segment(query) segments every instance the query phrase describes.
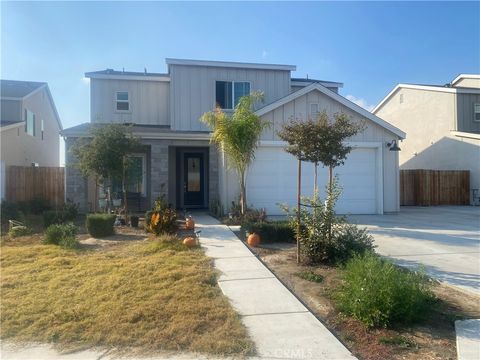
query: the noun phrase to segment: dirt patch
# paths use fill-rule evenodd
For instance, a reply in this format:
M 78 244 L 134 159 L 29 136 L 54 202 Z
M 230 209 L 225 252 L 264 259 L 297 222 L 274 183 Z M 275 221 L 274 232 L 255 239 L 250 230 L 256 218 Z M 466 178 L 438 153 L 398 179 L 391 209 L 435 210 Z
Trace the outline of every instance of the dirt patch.
M 312 266 L 297 265 L 295 247 L 286 248 L 272 248 L 268 248 L 256 248 L 252 249 L 287 287 L 294 293 L 323 321 L 325 325 L 341 339 L 354 355 L 361 359 L 371 360 L 398 359 L 456 359 L 456 347 L 454 321 L 459 319 L 480 317 L 480 298 L 443 284 L 435 284 L 433 290 L 439 300 L 432 310 L 432 315 L 428 321 L 414 326 L 391 329 L 369 329 L 357 320 L 339 313 L 335 308 L 332 295 L 341 282 L 342 270 L 336 267 L 322 266 Z M 319 283 L 305 280 L 295 274 L 306 271 L 310 271 L 323 277 L 323 281 Z

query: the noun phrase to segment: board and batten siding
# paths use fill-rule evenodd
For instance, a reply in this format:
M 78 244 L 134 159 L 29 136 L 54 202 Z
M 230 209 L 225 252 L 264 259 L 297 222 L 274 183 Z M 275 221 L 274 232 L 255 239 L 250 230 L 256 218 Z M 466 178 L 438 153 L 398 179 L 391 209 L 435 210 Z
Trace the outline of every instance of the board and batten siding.
M 454 130 L 465 132 L 469 132 L 480 133 L 480 121 L 474 121 L 474 104 L 480 104 L 480 94 L 472 94 L 458 93 L 457 96 L 457 101 L 456 105 L 457 109 L 457 128 Z
M 132 123 L 148 125 L 169 125 L 169 90 L 170 86 L 169 82 L 165 81 L 129 80 L 105 79 L 95 79 L 91 78 L 91 123 Z M 130 111 L 126 112 L 122 111 L 116 111 L 116 91 L 128 91 L 129 95 Z
M 398 139 L 398 136 L 380 126 L 327 96 L 316 90 L 312 91 L 277 108 L 263 115 L 262 118 L 270 122 L 270 128 L 263 133 L 261 139 L 265 141 L 279 141 L 278 132 L 282 129 L 283 125 L 289 122 L 293 119 L 307 119 L 312 116 L 309 114 L 310 104 L 314 103 L 318 105 L 319 112 L 325 110 L 330 117 L 337 113 L 343 112 L 349 116 L 355 121 L 365 121 L 366 127 L 364 131 L 349 139 L 347 141 L 363 143 L 382 143 L 382 149 L 383 191 L 383 212 L 395 212 L 399 211 L 399 153 L 390 151 L 383 144 L 385 144 L 393 139 Z M 238 194 L 237 178 L 235 172 L 226 169 L 225 174 L 220 173 L 221 177 L 220 186 L 226 185 L 227 189 L 222 189 L 228 200 L 227 205 L 233 200 L 237 200 Z M 227 159 L 220 157 L 221 162 L 220 166 L 224 168 L 227 167 Z M 226 175 L 226 179 L 221 179 Z
M 191 130 L 196 131 L 207 131 L 208 129 L 199 119 L 203 113 L 213 110 L 215 106 L 215 81 L 247 81 L 251 83 L 251 91 L 259 90 L 264 92 L 264 104 L 273 102 L 290 93 L 290 71 L 279 70 L 250 69 L 198 66 L 170 65 L 169 69 L 171 80 L 171 95 L 170 99 L 171 115 L 171 124 L 172 130 L 185 131 Z

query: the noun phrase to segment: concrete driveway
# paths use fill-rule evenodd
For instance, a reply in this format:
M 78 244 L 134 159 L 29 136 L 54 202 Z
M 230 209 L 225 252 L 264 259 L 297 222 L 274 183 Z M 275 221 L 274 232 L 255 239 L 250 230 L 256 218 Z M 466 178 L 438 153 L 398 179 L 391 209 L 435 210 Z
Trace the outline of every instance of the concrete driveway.
M 402 207 L 399 214 L 385 215 L 357 215 L 348 217 L 352 222 L 361 225 L 366 226 L 374 237 L 378 252 L 393 259 L 400 265 L 413 268 L 423 265 L 428 274 L 439 280 L 480 295 L 480 207 L 454 206 L 441 206 L 437 207 Z

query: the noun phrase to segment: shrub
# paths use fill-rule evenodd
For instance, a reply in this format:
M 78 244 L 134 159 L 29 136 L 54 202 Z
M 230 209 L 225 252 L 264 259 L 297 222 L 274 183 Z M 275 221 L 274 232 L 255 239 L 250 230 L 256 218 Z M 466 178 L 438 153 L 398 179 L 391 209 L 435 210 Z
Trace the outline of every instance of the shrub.
M 344 263 L 355 255 L 362 255 L 367 252 L 371 252 L 374 250 L 373 237 L 367 233 L 366 228 L 359 228 L 358 226 L 351 224 L 345 223 L 337 228 L 333 236 L 333 240 L 328 247 L 327 252 L 329 260 L 334 263 Z
M 43 219 L 44 227 L 47 228 L 54 224 L 60 224 L 64 223 L 64 217 L 63 213 L 58 211 L 52 210 L 48 210 L 43 213 Z
M 114 230 L 113 226 L 116 219 L 116 215 L 110 214 L 88 214 L 86 220 L 86 227 L 89 234 L 94 237 L 103 237 L 114 234 Z
M 43 239 L 43 244 L 50 244 L 59 245 L 66 248 L 75 248 L 79 245 L 76 239 L 77 228 L 72 224 L 54 224 L 49 226 L 45 232 L 45 236 Z
M 16 237 L 29 235 L 31 232 L 31 230 L 26 226 L 20 225 L 18 226 L 14 226 L 10 229 L 8 233 L 10 237 L 14 238 Z
M 156 235 L 165 234 L 173 234 L 178 230 L 176 209 L 166 208 L 158 211 L 151 211 L 147 212 L 145 216 L 146 230 Z
M 236 225 L 241 225 L 244 223 L 248 223 L 261 222 L 266 221 L 266 217 L 267 217 L 265 209 L 256 209 L 251 206 L 245 210 L 245 214 L 241 215 L 241 208 L 239 203 L 232 201 L 230 209 L 229 208 L 228 218 L 224 219 L 224 222 L 231 225 L 238 224 Z
M 73 221 L 77 218 L 79 209 L 78 205 L 71 201 L 72 200 L 67 199 L 67 200 L 63 207 L 62 211 L 64 220 L 67 221 Z
M 242 230 L 251 233 L 257 233 L 261 238 L 262 243 L 287 242 L 295 242 L 295 235 L 293 230 L 289 222 L 285 221 L 281 221 L 277 222 L 251 222 L 242 224 Z
M 18 206 L 21 211 L 26 214 L 33 214 L 38 215 L 43 213 L 43 212 L 51 209 L 50 205 L 46 199 L 38 198 L 37 198 L 30 200 L 26 201 L 22 201 L 18 203 Z
M 361 321 L 369 327 L 385 327 L 400 323 L 408 324 L 422 320 L 427 313 L 434 297 L 430 289 L 429 279 L 424 274 L 401 269 L 390 262 L 382 259 L 372 253 L 361 256 L 356 256 L 346 263 L 345 271 L 343 277 L 344 283 L 337 292 L 335 296 L 339 310 L 353 316 Z
M 19 206 L 15 203 L 6 201 L 2 201 L 1 204 L 1 224 L 3 225 L 8 224 L 9 219 L 10 220 L 21 220 L 22 216 L 22 214 L 18 207 Z

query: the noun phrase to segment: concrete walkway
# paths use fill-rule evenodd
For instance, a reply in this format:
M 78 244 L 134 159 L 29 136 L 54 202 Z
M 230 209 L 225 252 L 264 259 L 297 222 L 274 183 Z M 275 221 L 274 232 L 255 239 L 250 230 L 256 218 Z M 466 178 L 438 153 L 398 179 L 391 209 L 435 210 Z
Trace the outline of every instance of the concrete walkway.
M 470 319 L 472 320 L 455 321 L 456 336 L 457 350 L 458 360 L 476 360 L 480 359 L 480 319 Z
M 215 266 L 221 273 L 219 280 L 219 284 L 222 290 L 239 313 L 252 338 L 255 342 L 258 356 L 262 359 L 311 359 L 346 360 L 355 358 L 333 334 L 284 286 L 248 249 L 226 226 L 221 224 L 210 216 L 197 214 L 195 218 L 197 228 L 201 230 L 200 243 L 206 250 L 206 254 L 214 259 Z

